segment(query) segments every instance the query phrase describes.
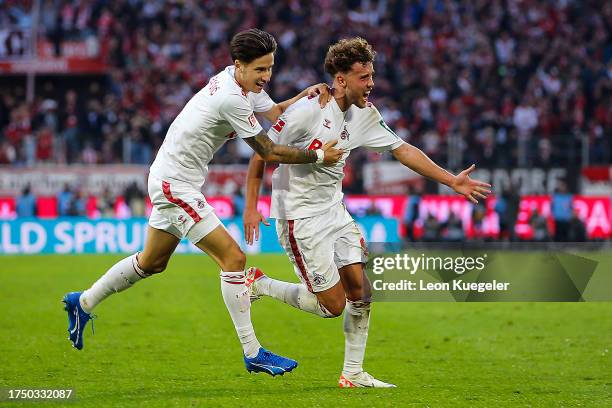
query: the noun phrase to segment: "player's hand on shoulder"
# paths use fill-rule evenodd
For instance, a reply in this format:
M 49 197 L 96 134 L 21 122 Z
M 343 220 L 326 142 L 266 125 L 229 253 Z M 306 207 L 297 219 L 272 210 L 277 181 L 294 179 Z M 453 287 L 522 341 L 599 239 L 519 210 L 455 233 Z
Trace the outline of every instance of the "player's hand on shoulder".
M 475 169 L 475 165 L 473 163 L 470 167 L 464 170 L 455 177 L 453 182 L 450 186 L 454 191 L 468 199 L 476 205 L 478 202 L 477 198 L 486 199 L 491 192 L 491 185 L 487 183 L 478 180 L 474 180 L 469 177 L 469 174 Z
M 248 245 L 253 245 L 254 241 L 259 241 L 259 224 L 261 221 L 264 225 L 269 226 L 270 224 L 264 216 L 260 212 L 255 209 L 245 209 L 243 216 L 243 224 L 244 230 L 245 240 Z
M 321 108 L 324 108 L 331 99 L 332 95 L 331 89 L 326 83 L 320 83 L 307 88 L 307 94 L 309 98 L 313 98 L 317 96 L 319 97 L 319 104 Z
M 336 163 L 341 159 L 344 152 L 342 149 L 338 149 L 334 148 L 338 141 L 337 139 L 328 142 L 323 145 L 322 149 L 324 153 L 324 159 L 323 163 L 326 165 L 332 165 Z

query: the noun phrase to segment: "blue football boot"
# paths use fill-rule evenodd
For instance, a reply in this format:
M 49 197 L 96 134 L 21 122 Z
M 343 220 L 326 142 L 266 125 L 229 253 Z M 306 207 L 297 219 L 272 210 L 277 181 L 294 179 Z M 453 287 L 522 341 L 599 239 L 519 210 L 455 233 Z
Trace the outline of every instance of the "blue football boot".
M 282 375 L 286 372 L 290 372 L 299 365 L 294 360 L 277 355 L 261 347 L 256 357 L 250 358 L 244 357 L 244 360 L 246 368 L 249 372 L 264 372 L 273 376 Z
M 65 295 L 62 302 L 65 304 L 64 310 L 68 313 L 68 318 L 69 324 L 68 329 L 69 335 L 69 339 L 72 343 L 73 347 L 79 350 L 83 349 L 83 331 L 88 321 L 93 319 L 93 316 L 83 310 L 80 304 L 79 299 L 82 292 L 72 292 Z M 92 323 L 92 333 L 93 331 L 93 321 Z

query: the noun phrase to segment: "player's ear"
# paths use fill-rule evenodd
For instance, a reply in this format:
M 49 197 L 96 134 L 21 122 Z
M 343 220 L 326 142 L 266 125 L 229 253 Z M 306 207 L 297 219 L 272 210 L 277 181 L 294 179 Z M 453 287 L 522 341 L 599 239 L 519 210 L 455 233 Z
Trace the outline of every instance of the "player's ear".
M 336 80 L 339 85 L 344 88 L 346 87 L 346 79 L 342 73 L 337 73 L 336 76 Z

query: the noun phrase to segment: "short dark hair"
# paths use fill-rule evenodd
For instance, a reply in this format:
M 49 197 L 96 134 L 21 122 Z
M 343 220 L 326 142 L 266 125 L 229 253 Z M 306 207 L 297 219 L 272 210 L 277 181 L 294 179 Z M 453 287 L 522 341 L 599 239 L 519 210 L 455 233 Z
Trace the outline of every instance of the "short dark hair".
M 346 72 L 350 71 L 352 66 L 355 62 L 359 62 L 365 64 L 369 62 L 374 62 L 376 54 L 371 45 L 364 39 L 360 37 L 355 37 L 347 39 L 342 39 L 329 47 L 325 59 L 324 67 L 326 72 L 333 77 L 339 72 Z
M 232 61 L 238 60 L 248 64 L 254 60 L 270 53 L 274 53 L 277 48 L 277 43 L 272 35 L 264 31 L 257 29 L 250 29 L 238 33 L 233 37 L 230 43 L 230 50 Z

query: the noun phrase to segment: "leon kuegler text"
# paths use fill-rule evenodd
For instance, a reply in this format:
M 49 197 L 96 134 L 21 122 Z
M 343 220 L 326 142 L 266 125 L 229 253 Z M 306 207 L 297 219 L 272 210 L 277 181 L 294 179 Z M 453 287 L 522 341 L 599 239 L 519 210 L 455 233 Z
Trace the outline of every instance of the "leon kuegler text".
M 402 280 L 398 282 L 385 282 L 382 280 L 374 280 L 373 285 L 374 289 L 378 291 L 452 291 L 474 291 L 478 292 L 493 291 L 503 291 L 508 290 L 510 282 L 498 282 L 496 279 L 489 282 L 466 282 L 460 279 L 449 282 L 428 282 L 421 280 L 416 281 L 406 280 Z

